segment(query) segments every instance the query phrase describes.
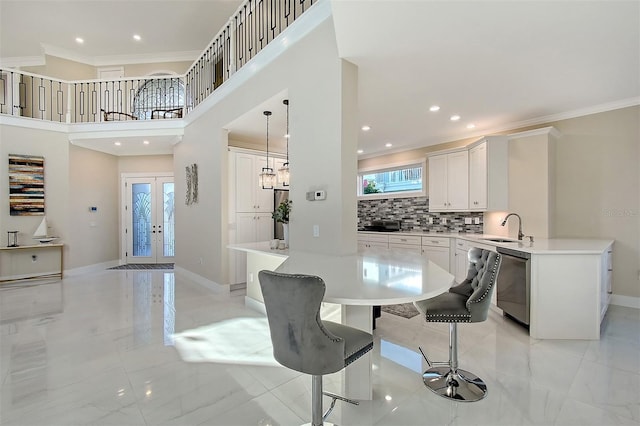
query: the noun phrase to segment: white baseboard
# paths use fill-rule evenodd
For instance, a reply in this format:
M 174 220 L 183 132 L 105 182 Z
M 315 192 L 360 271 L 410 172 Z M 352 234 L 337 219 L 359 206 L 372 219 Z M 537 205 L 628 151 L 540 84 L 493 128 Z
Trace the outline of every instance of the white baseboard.
M 217 293 L 230 293 L 230 285 L 223 285 L 210 280 L 203 277 L 184 268 L 178 266 L 174 266 L 174 272 L 178 275 L 182 275 L 195 282 Z
M 264 303 L 257 300 L 248 296 L 245 296 L 245 306 L 253 310 L 261 313 L 265 315 L 266 315 L 266 309 Z
M 66 270 L 64 272 L 64 276 L 67 277 L 82 275 L 89 273 L 94 273 L 102 271 L 112 267 L 120 266 L 119 260 L 114 260 L 112 261 L 104 262 L 85 266 Z
M 620 306 L 633 308 L 640 309 L 640 298 L 638 297 L 627 296 L 621 295 L 617 295 L 613 294 L 611 298 L 610 304 Z

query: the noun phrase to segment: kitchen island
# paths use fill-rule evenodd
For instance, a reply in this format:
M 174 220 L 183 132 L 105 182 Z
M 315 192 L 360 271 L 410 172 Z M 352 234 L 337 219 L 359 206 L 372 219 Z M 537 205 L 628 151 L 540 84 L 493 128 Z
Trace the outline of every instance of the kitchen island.
M 466 252 L 473 247 L 495 250 L 502 248 L 519 251 L 530 255 L 529 276 L 529 334 L 534 339 L 583 339 L 596 340 L 600 338 L 600 326 L 611 300 L 613 265 L 612 259 L 614 241 L 599 239 L 535 239 L 532 243 L 527 239 L 520 241 L 506 237 L 486 234 L 425 232 L 397 232 L 387 233 L 360 231 L 358 235 L 359 246 L 364 246 L 370 240 L 379 248 L 387 247 L 394 250 L 417 251 L 428 257 L 433 253 L 433 244 L 439 244 L 438 250 L 448 250 L 441 258 L 449 257 L 449 269 L 460 282 L 466 272 Z M 494 292 L 493 309 L 501 312 L 497 307 Z M 500 289 L 500 274 L 497 280 L 498 292 Z
M 256 271 L 270 262 L 276 272 L 313 275 L 321 277 L 326 285 L 325 302 L 336 304 L 341 306 L 340 322 L 369 332 L 373 330 L 372 306 L 406 303 L 433 297 L 448 290 L 454 282 L 453 275 L 421 255 L 381 249 L 361 250 L 357 253 L 344 255 L 330 255 L 291 250 L 284 253 L 279 250 L 270 250 L 268 242 L 230 245 L 230 249 L 247 252 L 247 306 L 256 306 L 261 303 L 262 297 L 260 290 Z M 368 400 L 372 398 L 370 354 L 366 354 L 363 362 L 358 361 L 345 370 L 345 387 L 344 392 L 349 398 Z

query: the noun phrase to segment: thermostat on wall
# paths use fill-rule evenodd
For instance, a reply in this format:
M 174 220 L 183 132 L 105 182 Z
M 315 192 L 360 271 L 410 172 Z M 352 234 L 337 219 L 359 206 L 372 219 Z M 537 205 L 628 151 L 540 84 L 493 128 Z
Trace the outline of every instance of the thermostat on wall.
M 318 190 L 320 191 L 315 191 L 314 195 L 314 199 L 317 200 L 325 200 L 326 198 L 326 194 L 324 190 Z

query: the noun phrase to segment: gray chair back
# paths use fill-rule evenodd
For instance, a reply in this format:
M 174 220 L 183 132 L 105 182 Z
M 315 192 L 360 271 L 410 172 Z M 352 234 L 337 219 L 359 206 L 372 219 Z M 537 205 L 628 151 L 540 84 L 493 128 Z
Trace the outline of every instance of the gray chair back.
M 493 292 L 496 286 L 496 282 L 501 263 L 501 255 L 495 252 L 478 248 L 473 248 L 468 251 L 469 265 L 468 272 L 465 280 L 459 284 L 451 288 L 449 292 L 460 294 L 467 296 L 466 306 L 471 315 L 469 322 L 478 322 L 485 321 L 487 318 Z
M 265 304 L 275 359 L 284 366 L 299 372 L 314 375 L 322 375 L 336 372 L 345 367 L 345 341 L 329 332 L 323 325 L 320 316 L 320 308 L 325 292 L 325 282 L 318 276 L 283 274 L 264 270 L 259 272 L 259 280 Z

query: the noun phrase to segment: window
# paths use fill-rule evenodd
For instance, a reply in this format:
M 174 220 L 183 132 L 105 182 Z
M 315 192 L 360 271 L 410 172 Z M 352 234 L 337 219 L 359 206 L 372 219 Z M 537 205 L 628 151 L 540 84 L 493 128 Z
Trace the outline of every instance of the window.
M 133 115 L 140 120 L 151 119 L 154 111 L 158 112 L 170 112 L 180 110 L 184 107 L 184 83 L 178 78 L 159 78 L 146 80 L 137 91 L 133 101 Z
M 392 165 L 384 167 L 375 168 L 361 169 L 358 174 L 358 196 L 361 198 L 380 198 L 422 196 L 426 195 L 424 178 L 425 165 L 425 161 L 419 161 Z

